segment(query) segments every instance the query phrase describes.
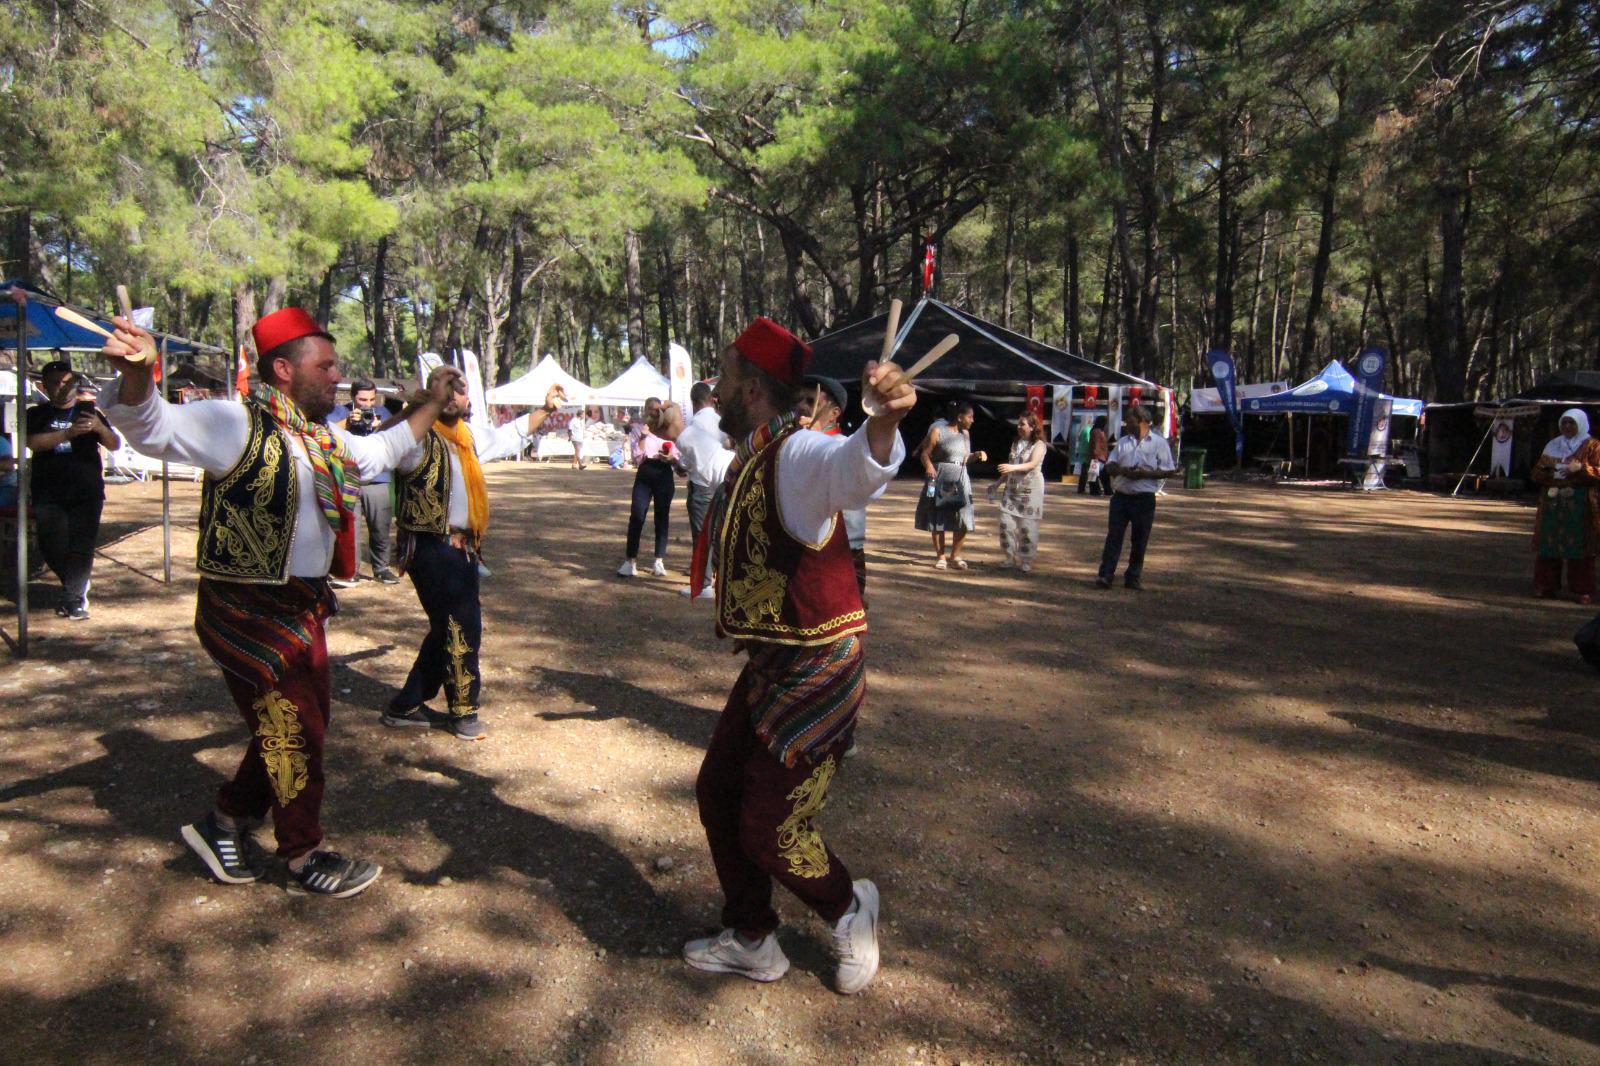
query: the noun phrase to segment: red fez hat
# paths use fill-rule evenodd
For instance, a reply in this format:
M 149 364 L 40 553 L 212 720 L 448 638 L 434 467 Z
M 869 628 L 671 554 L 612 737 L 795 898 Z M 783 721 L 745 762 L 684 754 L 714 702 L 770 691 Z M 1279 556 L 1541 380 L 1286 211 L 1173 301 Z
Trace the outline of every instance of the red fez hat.
M 766 317 L 757 317 L 733 343 L 734 348 L 746 359 L 779 380 L 793 386 L 800 386 L 812 354 L 811 348 L 779 324 Z
M 264 356 L 285 343 L 308 336 L 319 336 L 332 341 L 333 337 L 306 311 L 297 307 L 286 307 L 260 319 L 253 325 L 252 330 L 258 354 Z

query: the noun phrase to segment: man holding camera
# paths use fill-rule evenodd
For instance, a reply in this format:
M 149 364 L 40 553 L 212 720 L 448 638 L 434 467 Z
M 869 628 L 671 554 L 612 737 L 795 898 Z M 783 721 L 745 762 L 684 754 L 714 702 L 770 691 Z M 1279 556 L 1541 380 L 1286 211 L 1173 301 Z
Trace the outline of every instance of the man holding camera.
M 390 567 L 390 529 L 393 518 L 393 498 L 389 471 L 384 472 L 362 482 L 360 493 L 361 510 L 367 533 L 365 551 L 375 579 L 384 584 L 397 584 L 401 579 Z M 361 379 L 352 384 L 352 406 L 345 420 L 344 429 L 350 436 L 363 437 L 370 435 L 379 429 L 387 416 L 387 411 L 379 406 L 377 389 L 371 380 Z
M 56 614 L 74 620 L 89 619 L 87 597 L 105 493 L 100 448 L 117 449 L 120 440 L 91 398 L 79 397 L 80 384 L 86 382 L 65 360 L 55 360 L 43 366 L 41 385 L 50 402 L 29 408 L 26 421 L 27 445 L 32 454 L 30 490 L 41 550 L 47 564 L 63 583 Z

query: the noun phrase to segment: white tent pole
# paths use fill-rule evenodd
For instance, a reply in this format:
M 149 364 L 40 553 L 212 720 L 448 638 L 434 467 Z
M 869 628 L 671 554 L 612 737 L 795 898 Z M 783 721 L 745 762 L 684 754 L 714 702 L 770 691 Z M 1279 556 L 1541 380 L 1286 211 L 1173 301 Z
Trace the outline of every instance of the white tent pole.
M 16 310 L 17 333 L 15 367 L 16 379 L 16 402 L 12 449 L 17 481 L 16 507 L 17 511 L 16 584 L 17 637 L 14 649 L 17 658 L 26 658 L 28 653 L 28 515 L 30 503 L 30 460 L 27 456 L 25 426 L 27 390 L 27 296 L 21 288 L 13 288 L 12 297 Z
M 1450 496 L 1455 497 L 1464 483 L 1465 479 L 1470 473 L 1472 465 L 1475 463 L 1485 444 L 1487 444 L 1494 429 L 1494 421 L 1491 420 L 1488 428 Z
M 168 460 L 162 459 L 162 517 L 163 539 L 163 582 L 170 586 L 172 582 L 171 522 L 170 501 L 170 468 Z M 168 343 L 165 335 L 161 339 L 158 365 L 161 369 L 161 389 L 163 402 L 169 402 L 170 391 L 169 387 L 170 377 L 167 361 Z

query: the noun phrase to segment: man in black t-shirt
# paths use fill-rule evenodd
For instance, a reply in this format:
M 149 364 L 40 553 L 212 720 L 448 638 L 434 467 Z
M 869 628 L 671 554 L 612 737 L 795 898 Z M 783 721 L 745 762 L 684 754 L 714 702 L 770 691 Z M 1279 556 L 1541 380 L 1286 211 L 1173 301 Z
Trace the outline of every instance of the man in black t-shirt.
M 65 360 L 45 364 L 41 374 L 41 387 L 51 402 L 29 408 L 26 420 L 27 444 L 32 455 L 30 489 L 41 554 L 63 584 L 57 614 L 76 620 L 88 619 L 87 595 L 104 498 L 104 488 L 100 447 L 118 448 L 119 439 L 92 401 L 81 401 L 78 396 L 79 377 Z

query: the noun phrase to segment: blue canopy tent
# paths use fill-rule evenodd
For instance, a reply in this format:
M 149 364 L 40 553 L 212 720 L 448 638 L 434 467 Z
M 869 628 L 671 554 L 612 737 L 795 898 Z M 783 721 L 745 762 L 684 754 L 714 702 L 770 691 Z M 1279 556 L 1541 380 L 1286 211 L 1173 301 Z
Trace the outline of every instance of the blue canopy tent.
M 1295 443 L 1292 423 L 1294 415 L 1345 417 L 1354 417 L 1358 405 L 1357 382 L 1353 375 L 1337 360 L 1332 360 L 1312 378 L 1289 390 L 1271 395 L 1241 399 L 1240 408 L 1243 415 L 1272 416 L 1289 416 L 1290 424 L 1288 436 L 1290 470 L 1295 464 Z M 1423 414 L 1423 403 L 1420 399 L 1404 398 L 1381 394 L 1378 401 L 1390 403 L 1389 416 L 1417 418 Z M 1303 463 L 1309 475 L 1312 457 L 1312 423 L 1307 419 Z
M 110 328 L 109 317 L 71 305 L 14 279 L 0 283 L 0 350 L 22 348 L 12 363 L 16 371 L 16 410 L 12 452 L 18 459 L 16 574 L 17 630 L 15 639 L 0 631 L 21 658 L 27 655 L 28 497 L 28 467 L 24 445 L 23 412 L 27 404 L 29 357 L 30 350 L 99 352 L 105 340 L 100 334 L 59 318 L 55 309 L 64 305 L 86 318 Z M 173 354 L 228 356 L 225 350 L 173 335 L 152 331 L 162 353 L 162 364 Z M 164 574 L 166 583 L 171 584 L 171 543 L 170 488 L 163 462 L 162 507 Z
M 1268 396 L 1241 400 L 1242 413 L 1254 415 L 1265 415 L 1298 413 L 1349 416 L 1356 408 L 1356 381 L 1340 362 L 1333 360 L 1313 378 L 1290 390 Z M 1424 403 L 1419 399 L 1400 398 L 1382 394 L 1378 399 L 1391 401 L 1391 416 L 1421 417 Z

